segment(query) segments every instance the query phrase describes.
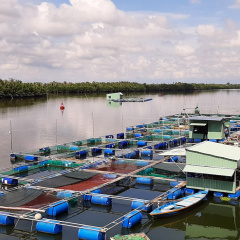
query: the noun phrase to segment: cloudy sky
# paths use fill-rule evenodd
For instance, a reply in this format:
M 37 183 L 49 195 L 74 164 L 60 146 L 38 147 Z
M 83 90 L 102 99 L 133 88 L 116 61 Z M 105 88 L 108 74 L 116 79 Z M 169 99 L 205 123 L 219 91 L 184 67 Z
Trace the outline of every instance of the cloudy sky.
M 0 79 L 14 78 L 27 82 L 36 82 L 65 81 L 69 82 L 96 81 L 131 81 L 143 83 L 171 83 L 175 82 L 200 83 L 240 83 L 240 0 L 45 0 L 1 0 L 0 9 Z

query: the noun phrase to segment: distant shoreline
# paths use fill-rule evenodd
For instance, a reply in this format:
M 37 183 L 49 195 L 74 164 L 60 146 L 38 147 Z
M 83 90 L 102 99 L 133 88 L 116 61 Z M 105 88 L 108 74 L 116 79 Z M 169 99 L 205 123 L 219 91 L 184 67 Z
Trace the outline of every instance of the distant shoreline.
M 43 83 L 38 82 L 30 83 L 23 83 L 22 81 L 13 79 L 7 80 L 0 80 L 0 98 L 11 98 L 9 99 L 18 98 L 41 97 L 46 97 L 50 94 L 75 94 L 98 93 L 111 93 L 115 92 L 130 93 L 153 93 L 188 92 L 207 90 L 234 89 L 240 89 L 240 84 L 216 84 L 194 83 L 184 83 L 178 82 L 171 84 L 150 84 L 144 83 L 142 84 L 134 82 L 83 82 L 77 83 L 65 82 L 61 83 L 57 82 Z

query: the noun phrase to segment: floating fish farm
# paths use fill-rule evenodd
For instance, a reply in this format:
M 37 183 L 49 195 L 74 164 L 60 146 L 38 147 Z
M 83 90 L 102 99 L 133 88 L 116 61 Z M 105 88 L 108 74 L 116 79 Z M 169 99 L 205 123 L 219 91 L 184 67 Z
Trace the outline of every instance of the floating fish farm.
M 239 167 L 232 166 L 233 171 L 230 171 L 223 176 L 217 174 L 212 177 L 213 181 L 222 181 L 219 177 L 228 177 L 226 188 L 211 188 L 211 182 L 206 186 L 201 186 L 201 182 L 196 181 L 210 174 L 206 166 L 197 166 L 197 172 L 192 169 L 198 164 L 191 164 L 191 154 L 198 152 L 203 155 L 204 151 L 193 148 L 198 146 L 204 148 L 203 144 L 209 143 L 239 150 L 238 145 L 238 131 L 240 127 L 240 116 L 187 114 L 182 113 L 161 118 L 154 122 L 127 127 L 125 132 L 50 146 L 42 146 L 38 149 L 19 153 L 13 153 L 9 156 L 13 167 L 0 170 L 1 180 L 0 205 L 0 224 L 6 234 L 24 239 L 30 234 L 38 239 L 45 239 L 49 236 L 53 239 L 67 239 L 71 232 L 71 239 L 81 239 L 94 240 L 113 239 L 117 235 L 121 239 L 120 234 L 128 234 L 130 229 L 135 228 L 135 232 L 144 231 L 144 227 L 151 219 L 149 213 L 154 209 L 162 205 L 177 199 L 194 193 L 203 188 L 210 188 L 211 193 L 220 201 L 237 201 L 240 194 L 237 182 L 239 175 L 233 170 Z M 218 128 L 220 137 L 212 138 L 205 138 L 206 125 L 210 131 L 206 134 L 211 137 L 211 121 L 228 125 L 229 135 L 225 135 L 224 128 Z M 213 153 L 214 157 L 222 158 Z M 188 153 L 190 161 L 188 166 Z

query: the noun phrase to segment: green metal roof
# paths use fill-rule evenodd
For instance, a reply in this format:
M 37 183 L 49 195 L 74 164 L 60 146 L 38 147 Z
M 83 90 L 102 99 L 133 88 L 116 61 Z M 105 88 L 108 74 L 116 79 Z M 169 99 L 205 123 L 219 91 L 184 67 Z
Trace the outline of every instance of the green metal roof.
M 206 126 L 208 124 L 206 123 L 192 123 L 189 125 L 194 126 Z
M 197 121 L 201 120 L 202 121 L 222 121 L 222 120 L 227 118 L 225 117 L 226 118 L 220 117 L 213 117 L 199 116 L 194 116 L 196 117 L 191 117 L 187 118 L 191 121 L 193 120 Z
M 182 171 L 186 165 L 185 163 L 172 163 L 162 162 L 164 163 L 159 163 L 153 166 L 151 166 L 155 169 L 163 170 L 177 173 L 183 172 Z
M 191 165 L 186 165 L 184 169 L 182 170 L 185 172 L 194 173 L 207 174 L 211 175 L 226 176 L 231 177 L 233 175 L 235 170 L 233 169 L 224 168 L 206 167 Z
M 205 142 L 202 142 L 193 146 L 186 148 L 187 152 L 189 151 L 193 152 L 197 152 L 201 154 L 205 154 L 217 157 L 238 161 L 240 160 L 240 148 L 233 146 L 226 145 L 221 143 L 216 143 L 208 141 L 203 141 Z
M 174 149 L 170 149 L 172 150 L 165 151 L 161 153 L 159 153 L 159 155 L 168 156 L 178 155 L 179 156 L 186 156 L 186 152 L 185 148 L 176 148 Z

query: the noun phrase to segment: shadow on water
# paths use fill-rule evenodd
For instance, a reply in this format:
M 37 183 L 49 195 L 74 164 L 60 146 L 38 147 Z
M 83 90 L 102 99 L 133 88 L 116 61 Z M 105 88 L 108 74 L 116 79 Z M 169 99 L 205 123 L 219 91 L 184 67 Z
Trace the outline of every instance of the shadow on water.
M 159 219 L 154 219 L 149 222 L 149 226 L 147 226 L 145 230 L 150 238 L 151 239 L 157 239 L 157 233 L 162 232 L 161 239 L 169 239 L 169 236 L 171 236 L 175 239 L 239 239 L 239 206 L 233 205 L 227 202 L 222 202 L 220 203 L 214 202 L 212 198 L 208 199 L 210 200 L 205 201 L 198 206 L 189 211 L 177 216 L 169 218 Z

